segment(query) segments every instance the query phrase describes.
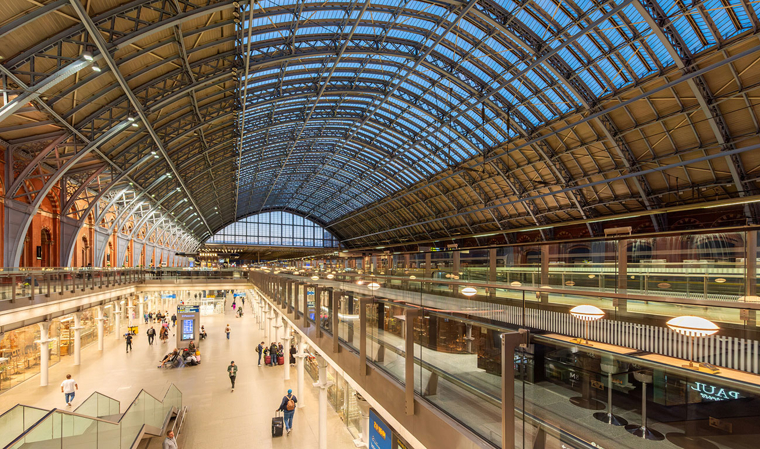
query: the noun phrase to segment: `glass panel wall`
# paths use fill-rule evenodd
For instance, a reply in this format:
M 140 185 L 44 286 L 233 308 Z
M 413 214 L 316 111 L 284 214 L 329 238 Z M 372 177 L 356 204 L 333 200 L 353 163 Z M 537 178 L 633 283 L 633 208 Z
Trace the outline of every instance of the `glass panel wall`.
M 287 246 L 329 248 L 339 248 L 339 242 L 326 230 L 316 223 L 303 217 L 285 212 L 267 212 L 245 218 L 224 228 L 209 239 L 206 243 L 213 244 L 227 244 L 273 246 Z

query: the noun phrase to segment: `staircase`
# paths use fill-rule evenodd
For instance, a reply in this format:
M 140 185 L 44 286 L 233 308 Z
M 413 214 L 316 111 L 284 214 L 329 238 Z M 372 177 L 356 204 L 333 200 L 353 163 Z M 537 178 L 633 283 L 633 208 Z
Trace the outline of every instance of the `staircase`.
M 0 448 L 9 449 L 45 449 L 50 447 L 80 449 L 147 449 L 159 446 L 167 429 L 172 429 L 178 437 L 188 408 L 182 406 L 182 393 L 171 383 L 161 401 L 142 389 L 122 414 L 120 410 L 120 402 L 109 397 L 95 392 L 73 411 L 57 409 L 47 410 L 18 404 L 0 416 Z

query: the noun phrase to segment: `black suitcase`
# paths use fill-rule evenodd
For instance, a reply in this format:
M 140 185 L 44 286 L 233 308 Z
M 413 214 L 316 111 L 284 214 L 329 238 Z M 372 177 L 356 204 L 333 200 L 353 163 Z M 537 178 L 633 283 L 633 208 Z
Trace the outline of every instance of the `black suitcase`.
M 278 411 L 272 419 L 272 437 L 280 437 L 283 435 L 284 425 L 284 419 L 282 413 Z

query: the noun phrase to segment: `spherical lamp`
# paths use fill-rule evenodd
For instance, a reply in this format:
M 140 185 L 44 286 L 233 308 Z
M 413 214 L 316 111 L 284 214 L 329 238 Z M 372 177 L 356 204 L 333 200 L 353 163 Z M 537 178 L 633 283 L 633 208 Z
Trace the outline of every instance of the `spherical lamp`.
M 592 346 L 588 340 L 588 336 L 589 332 L 588 327 L 589 322 L 601 319 L 604 315 L 604 311 L 595 306 L 589 305 L 580 305 L 570 309 L 570 314 L 577 319 L 583 321 L 585 324 L 585 343 L 579 338 L 571 340 L 575 343 Z
M 680 334 L 690 337 L 691 341 L 690 361 L 688 365 L 683 365 L 683 367 L 699 371 L 702 364 L 693 364 L 694 348 L 694 344 L 695 338 L 703 338 L 714 334 L 718 332 L 720 328 L 714 323 L 704 318 L 693 316 L 681 316 L 671 319 L 666 323 L 669 328 Z M 706 367 L 713 372 L 716 372 L 710 367 Z
M 373 291 L 377 290 L 382 287 L 380 285 L 380 284 L 374 282 L 367 284 L 367 288 Z
M 409 279 L 413 280 L 417 278 L 416 277 L 415 275 L 411 275 L 410 274 Z
M 331 280 L 332 279 L 334 279 L 334 275 L 332 274 L 328 274 L 326 277 Z
M 310 277 L 312 278 L 311 279 L 315 281 L 319 280 L 319 276 L 315 275 Z

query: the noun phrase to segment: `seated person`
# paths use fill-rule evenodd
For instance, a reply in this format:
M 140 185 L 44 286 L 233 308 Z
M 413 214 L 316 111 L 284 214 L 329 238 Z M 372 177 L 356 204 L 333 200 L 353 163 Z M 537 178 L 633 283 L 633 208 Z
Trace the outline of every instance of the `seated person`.
M 157 367 L 160 368 L 164 367 L 167 363 L 171 363 L 174 362 L 179 355 L 179 350 L 175 348 L 175 350 L 169 353 L 162 359 L 161 364 Z
M 192 354 L 187 355 L 184 360 L 185 364 L 192 366 L 194 366 L 198 364 L 199 363 L 197 358 L 194 354 L 190 353 Z
M 196 350 L 196 344 L 195 346 L 194 341 L 191 340 L 187 349 L 193 355 L 195 354 Z
M 205 330 L 205 326 L 202 326 L 200 332 L 200 337 L 201 339 L 205 339 L 207 336 L 207 334 Z

